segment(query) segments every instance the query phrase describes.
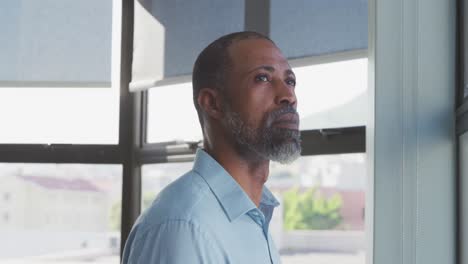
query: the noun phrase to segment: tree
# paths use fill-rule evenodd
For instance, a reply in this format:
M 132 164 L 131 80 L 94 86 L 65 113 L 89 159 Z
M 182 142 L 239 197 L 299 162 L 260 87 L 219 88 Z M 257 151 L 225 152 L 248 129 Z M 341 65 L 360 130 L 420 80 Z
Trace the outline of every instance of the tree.
M 322 230 L 335 228 L 343 221 L 340 212 L 342 205 L 342 198 L 338 193 L 329 198 L 324 197 L 321 193 L 317 191 L 317 187 L 305 192 L 300 193 L 298 189 L 292 189 L 284 193 L 283 197 L 284 209 L 284 227 L 286 230 L 309 229 Z

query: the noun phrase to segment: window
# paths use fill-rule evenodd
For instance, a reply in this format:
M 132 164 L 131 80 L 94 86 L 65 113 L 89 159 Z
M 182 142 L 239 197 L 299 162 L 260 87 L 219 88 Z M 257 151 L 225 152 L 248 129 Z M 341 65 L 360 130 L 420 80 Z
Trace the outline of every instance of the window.
M 343 61 L 324 63 L 314 65 L 298 67 L 293 67 L 298 82 L 296 90 L 298 101 L 298 111 L 301 116 L 301 130 L 362 126 L 367 124 L 367 67 L 367 58 L 360 58 Z
M 270 174 L 267 185 L 281 203 L 272 219 L 270 229 L 276 245 L 280 251 L 283 263 L 313 262 L 320 263 L 365 263 L 365 257 L 364 210 L 365 206 L 366 172 L 365 154 L 342 154 L 338 155 L 304 156 L 289 165 L 283 165 L 273 162 L 270 167 Z
M 0 253 L 0 259 L 19 260 L 29 263 L 39 263 L 50 262 L 59 263 L 80 262 L 85 259 L 94 263 L 119 263 L 119 245 L 110 246 L 113 240 L 120 237 L 119 223 L 120 219 L 121 187 L 121 166 L 117 165 L 52 164 L 40 164 L 0 163 L 0 193 L 10 191 L 15 193 L 15 199 L 11 201 L 13 205 L 7 213 L 2 214 L 2 220 L 8 225 L 0 224 L 1 235 L 0 245 L 3 249 Z M 73 203 L 69 203 L 64 199 L 57 199 L 53 197 L 67 196 L 73 199 Z M 95 197 L 94 203 L 88 203 L 88 197 Z
M 296 92 L 298 99 L 298 111 L 301 117 L 300 129 L 304 130 L 361 126 L 366 125 L 367 109 L 367 58 L 361 58 L 342 61 L 318 64 L 309 66 L 293 67 L 298 81 Z M 177 141 L 202 141 L 202 134 L 197 115 L 193 102 L 191 82 L 173 85 L 161 86 L 149 90 L 148 111 L 148 122 L 147 139 L 149 143 Z M 341 74 L 340 78 L 336 78 L 337 73 Z M 177 98 L 176 101 L 170 98 Z
M 88 0 L 78 2 L 70 1 L 51 0 L 40 4 L 33 2 L 18 3 L 1 2 L 0 7 L 0 20 L 9 25 L 0 31 L 11 40 L 0 53 L 7 63 L 0 65 L 0 122 L 2 126 L 0 133 L 0 144 L 117 144 L 119 135 L 119 95 L 120 59 L 121 1 L 117 0 L 103 1 L 99 3 Z
M 64 89 L 56 88 L 0 88 L 0 121 L 3 125 L 0 134 L 0 143 L 27 143 L 31 144 L 44 143 L 93 144 L 114 144 L 118 142 L 119 98 L 119 90 L 116 88 L 68 88 Z
M 0 66 L 0 120 L 2 127 L 0 134 L 0 199 L 0 258 L 2 263 L 79 263 L 83 262 L 104 263 L 120 263 L 120 229 L 123 165 L 127 164 L 121 158 L 119 147 L 120 102 L 128 103 L 120 94 L 120 81 L 121 1 L 60 1 L 53 0 L 46 3 L 6 2 L 0 4 L 0 20 L 10 21 L 0 31 L 11 40 L 0 52 L 7 61 Z
M 172 85 L 153 88 L 149 91 L 148 114 L 148 125 L 147 142 L 166 142 L 175 140 L 198 141 L 202 139 L 202 134 L 196 111 L 193 104 L 192 87 L 191 83 L 181 83 L 183 84 Z

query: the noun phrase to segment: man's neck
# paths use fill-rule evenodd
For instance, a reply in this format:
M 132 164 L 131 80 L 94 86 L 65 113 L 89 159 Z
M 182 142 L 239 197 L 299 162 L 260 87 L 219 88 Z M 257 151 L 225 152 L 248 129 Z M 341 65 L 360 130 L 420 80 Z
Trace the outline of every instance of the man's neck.
M 205 149 L 205 151 L 213 157 L 236 181 L 255 204 L 258 207 L 260 203 L 264 184 L 268 178 L 269 170 L 269 160 L 261 160 L 249 159 L 241 156 L 231 148 L 223 149 L 217 148 L 216 150 L 212 149 Z

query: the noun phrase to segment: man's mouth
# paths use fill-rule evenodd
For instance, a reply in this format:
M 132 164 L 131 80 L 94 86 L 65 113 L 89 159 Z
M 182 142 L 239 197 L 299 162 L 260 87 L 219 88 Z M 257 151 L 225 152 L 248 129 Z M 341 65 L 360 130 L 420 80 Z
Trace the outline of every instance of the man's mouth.
M 299 126 L 299 117 L 297 113 L 287 113 L 280 116 L 272 122 L 272 126 L 277 127 L 289 129 L 294 130 L 298 130 Z

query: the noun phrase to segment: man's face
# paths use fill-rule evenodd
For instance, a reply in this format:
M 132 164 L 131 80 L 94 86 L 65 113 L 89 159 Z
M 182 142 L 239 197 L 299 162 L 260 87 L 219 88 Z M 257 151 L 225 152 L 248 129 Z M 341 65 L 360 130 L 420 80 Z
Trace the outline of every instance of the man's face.
M 225 90 L 225 126 L 232 134 L 238 149 L 242 153 L 254 153 L 261 158 L 285 163 L 289 163 L 300 155 L 301 147 L 300 148 L 299 117 L 296 111 L 297 103 L 295 92 L 295 76 L 285 58 L 274 44 L 264 39 L 249 39 L 236 42 L 229 48 L 231 67 L 227 75 L 227 86 Z

